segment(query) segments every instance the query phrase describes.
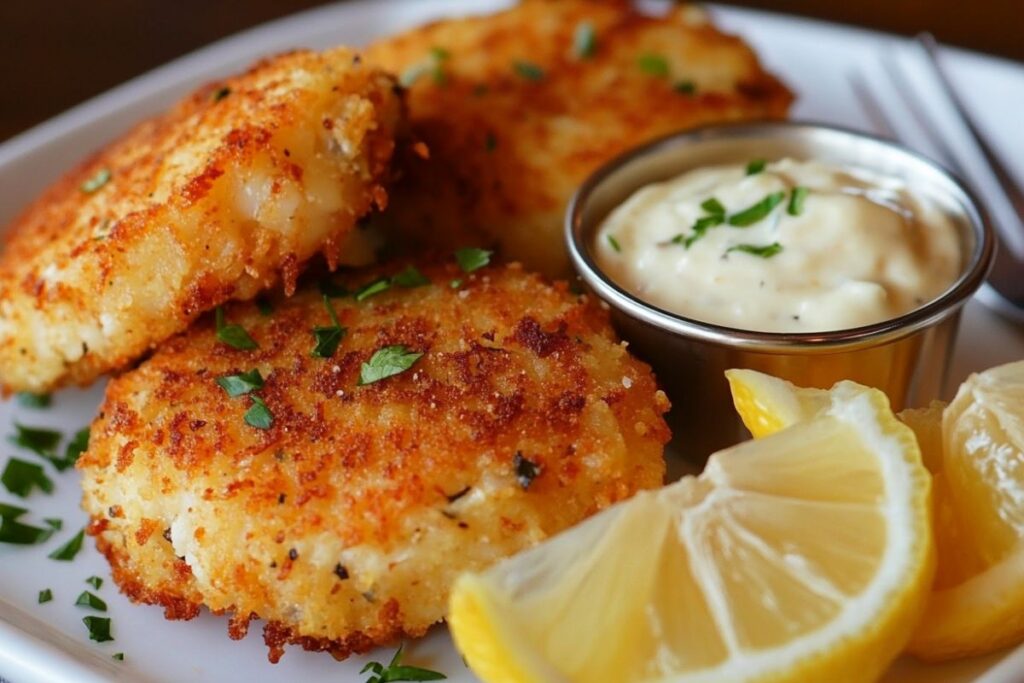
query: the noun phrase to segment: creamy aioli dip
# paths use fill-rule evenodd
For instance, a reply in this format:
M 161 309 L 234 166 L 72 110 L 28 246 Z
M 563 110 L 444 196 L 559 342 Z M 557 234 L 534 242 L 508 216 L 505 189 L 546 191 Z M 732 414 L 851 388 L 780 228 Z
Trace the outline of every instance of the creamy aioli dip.
M 945 291 L 960 274 L 961 258 L 957 228 L 937 204 L 914 195 L 902 181 L 859 169 L 808 161 L 785 159 L 765 165 L 705 167 L 640 189 L 608 216 L 598 231 L 595 254 L 600 267 L 620 286 L 653 305 L 693 319 L 746 330 L 772 332 L 819 332 L 851 328 L 890 319 L 925 304 Z

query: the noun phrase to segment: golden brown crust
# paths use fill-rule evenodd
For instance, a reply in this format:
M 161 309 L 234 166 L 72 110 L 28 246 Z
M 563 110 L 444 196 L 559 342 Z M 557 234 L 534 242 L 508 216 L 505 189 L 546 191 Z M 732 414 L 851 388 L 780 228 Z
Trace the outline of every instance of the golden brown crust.
M 432 284 L 410 290 L 397 287 L 361 302 L 339 297 L 331 302 L 347 332 L 332 359 L 312 358 L 313 327 L 330 324 L 319 293 L 304 287 L 291 299 L 278 299 L 267 317 L 249 303 L 226 306 L 226 320 L 244 326 L 260 348 L 242 352 L 218 342 L 209 315 L 166 343 L 136 369 L 112 380 L 82 460 L 84 499 L 100 547 L 112 563 L 115 579 L 132 599 L 164 605 L 171 615 L 189 616 L 199 604 L 236 615 L 231 630 L 240 631 L 251 614 L 269 622 L 265 635 L 274 658 L 286 642 L 344 657 L 405 635 L 418 636 L 443 616 L 449 587 L 460 571 L 481 569 L 643 489 L 660 485 L 664 470 L 662 449 L 670 434 L 661 416 L 668 406 L 647 366 L 631 358 L 610 330 L 607 313 L 593 302 L 511 266 L 485 268 L 467 275 L 450 263 L 422 267 Z M 244 423 L 251 397 L 228 398 L 215 379 L 258 367 L 266 384 L 256 393 L 272 411 L 274 425 L 262 431 Z M 399 344 L 424 355 L 406 372 L 365 386 L 359 384 L 361 366 L 381 347 Z M 349 290 L 374 278 L 375 271 L 342 277 Z M 523 475 L 524 459 L 538 470 L 535 479 Z
M 244 74 L 199 89 L 165 114 L 141 124 L 65 176 L 28 207 L 8 228 L 0 261 L 0 388 L 42 391 L 70 382 L 86 384 L 103 372 L 123 366 L 218 303 L 234 298 L 247 298 L 280 279 L 291 290 L 303 263 L 321 249 L 335 263 L 339 241 L 372 206 L 387 203 L 383 184 L 394 145 L 393 134 L 402 110 L 391 77 L 366 66 L 354 52 L 342 47 L 322 54 L 299 51 L 264 60 Z
M 408 100 L 412 131 L 429 147 L 429 159 L 419 150 L 410 150 L 395 159 L 406 177 L 394 187 L 387 223 L 408 244 L 434 243 L 454 248 L 484 239 L 501 248 L 503 255 L 555 277 L 569 272 L 561 230 L 562 212 L 571 194 L 589 173 L 622 151 L 664 134 L 709 123 L 784 117 L 793 95 L 761 67 L 754 53 L 739 39 L 720 33 L 693 8 L 682 7 L 656 18 L 639 14 L 630 2 L 600 2 L 592 0 L 527 0 L 512 9 L 493 15 L 441 21 L 378 41 L 367 48 L 366 59 L 400 75 L 423 71 L 410 88 Z M 573 52 L 575 33 L 585 23 L 593 29 L 597 46 L 585 60 Z M 640 58 L 650 55 L 664 58 L 668 74 L 656 77 L 640 66 Z M 534 81 L 516 72 L 516 62 L 526 62 L 542 69 L 543 77 Z M 687 82 L 695 86 L 692 95 L 676 89 Z

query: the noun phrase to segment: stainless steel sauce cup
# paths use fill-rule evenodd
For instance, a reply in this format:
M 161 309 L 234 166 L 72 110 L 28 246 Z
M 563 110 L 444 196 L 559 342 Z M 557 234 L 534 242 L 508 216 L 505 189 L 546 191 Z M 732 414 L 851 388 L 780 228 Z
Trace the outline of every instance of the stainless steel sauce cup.
M 849 130 L 817 124 L 778 122 L 707 127 L 666 137 L 624 154 L 595 172 L 580 188 L 567 209 L 565 226 L 571 260 L 586 286 L 611 306 L 613 321 L 634 352 L 652 364 L 674 407 L 669 417 L 679 452 L 697 460 L 747 437 L 733 407 L 724 371 L 730 368 L 751 368 L 779 376 L 802 386 L 829 387 L 838 380 L 849 379 L 884 390 L 897 410 L 909 405 L 922 405 L 941 394 L 956 335 L 961 307 L 982 284 L 994 257 L 994 235 L 977 201 L 961 183 L 936 164 L 892 142 Z M 890 320 L 857 328 L 817 333 L 767 333 L 732 328 L 691 319 L 653 306 L 621 288 L 602 271 L 594 259 L 594 235 L 607 214 L 643 185 L 668 179 L 701 166 L 784 158 L 811 159 L 859 167 L 904 180 L 911 190 L 932 200 L 952 218 L 960 234 L 962 261 L 960 276 L 942 295 L 910 312 Z

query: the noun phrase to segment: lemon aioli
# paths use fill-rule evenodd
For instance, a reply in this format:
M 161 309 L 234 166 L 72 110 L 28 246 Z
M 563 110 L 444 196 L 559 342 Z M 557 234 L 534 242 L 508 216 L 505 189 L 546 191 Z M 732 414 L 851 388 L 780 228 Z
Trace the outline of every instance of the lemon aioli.
M 955 225 L 937 203 L 915 195 L 902 181 L 863 170 L 818 162 L 785 159 L 774 162 L 702 168 L 638 190 L 607 217 L 598 230 L 595 254 L 599 266 L 621 287 L 655 306 L 696 320 L 752 331 L 775 332 L 820 332 L 852 328 L 894 318 L 936 298 L 956 280 L 961 268 L 960 243 Z

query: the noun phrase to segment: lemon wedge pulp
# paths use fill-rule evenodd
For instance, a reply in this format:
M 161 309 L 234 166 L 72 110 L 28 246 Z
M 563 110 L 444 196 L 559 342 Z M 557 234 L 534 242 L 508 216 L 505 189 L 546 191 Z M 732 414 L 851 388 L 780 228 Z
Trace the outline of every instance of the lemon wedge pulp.
M 929 479 L 912 432 L 893 417 L 884 394 L 845 382 L 828 395 L 828 406 L 817 416 L 776 434 L 714 454 L 700 477 L 687 477 L 657 492 L 645 492 L 532 549 L 479 574 L 465 575 L 455 584 L 448 622 L 457 645 L 475 672 L 490 683 L 568 681 L 742 681 L 873 680 L 903 648 L 916 623 L 933 576 L 933 551 L 929 529 Z

